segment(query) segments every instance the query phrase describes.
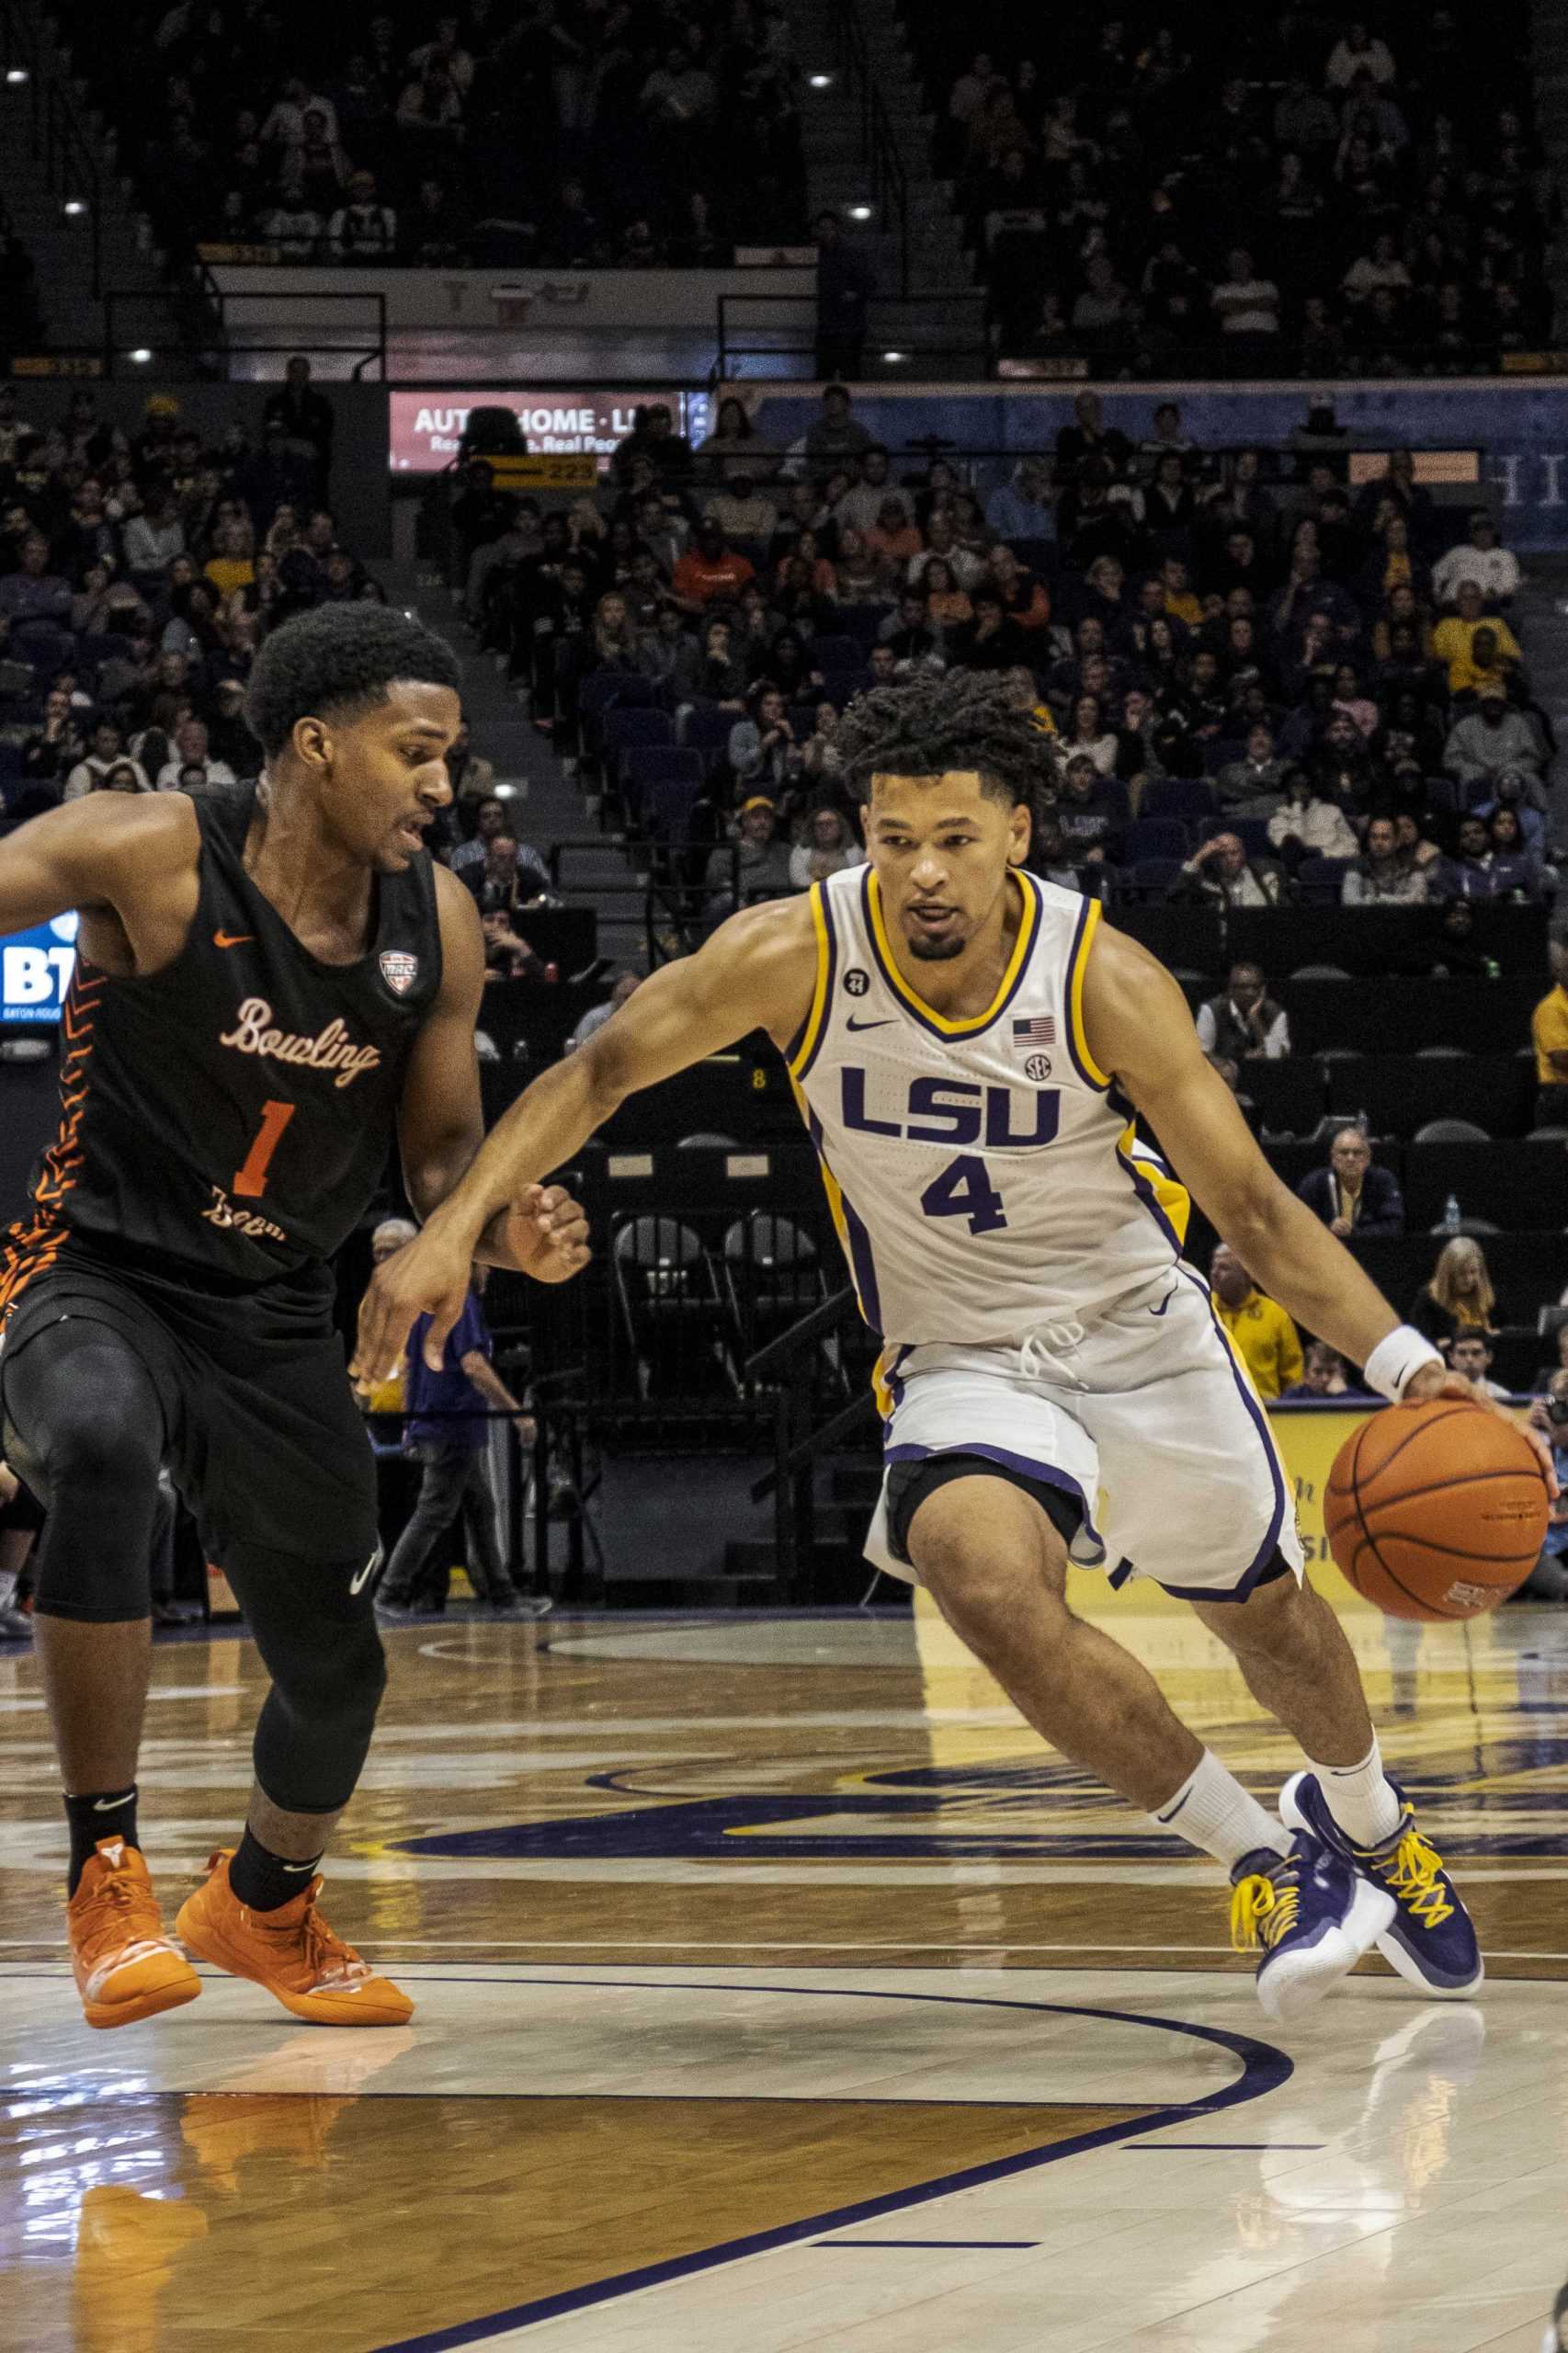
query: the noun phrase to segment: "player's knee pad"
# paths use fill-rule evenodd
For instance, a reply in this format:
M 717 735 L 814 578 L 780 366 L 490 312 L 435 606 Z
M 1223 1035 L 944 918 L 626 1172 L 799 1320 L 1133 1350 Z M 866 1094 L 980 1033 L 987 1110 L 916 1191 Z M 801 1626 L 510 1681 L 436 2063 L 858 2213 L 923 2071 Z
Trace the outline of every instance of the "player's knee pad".
M 273 1803 L 288 1811 L 332 1813 L 351 1796 L 369 1747 L 386 1680 L 385 1658 L 372 1608 L 364 1555 L 335 1564 L 248 1550 L 226 1567 L 274 1685 L 258 1720 L 255 1754 L 257 1780 Z
M 111 1326 L 73 1317 L 41 1328 L 5 1364 L 3 1443 L 6 1457 L 47 1507 L 49 1516 L 35 1563 L 35 1609 L 40 1614 L 95 1622 L 122 1622 L 149 1615 L 152 1533 L 165 1437 L 162 1408 L 151 1377 L 130 1344 Z

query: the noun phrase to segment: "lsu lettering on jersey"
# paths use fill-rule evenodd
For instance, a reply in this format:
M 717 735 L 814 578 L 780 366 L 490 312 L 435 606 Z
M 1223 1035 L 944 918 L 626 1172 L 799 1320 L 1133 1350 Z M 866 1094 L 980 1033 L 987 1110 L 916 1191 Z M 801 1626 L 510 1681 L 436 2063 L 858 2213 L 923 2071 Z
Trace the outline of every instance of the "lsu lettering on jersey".
M 812 889 L 819 969 L 812 1011 L 789 1059 L 865 1318 L 892 1347 L 1010 1342 L 1051 1319 L 1088 1318 L 1173 1267 L 1186 1233 L 1188 1198 L 1133 1128 L 1131 1110 L 1093 1060 L 1083 1031 L 1083 975 L 1101 913 L 1098 904 L 1015 869 L 1022 909 L 1015 943 L 993 1004 L 983 1015 L 956 1020 L 933 1011 L 898 971 L 889 943 L 874 870 L 869 866 L 835 874 Z

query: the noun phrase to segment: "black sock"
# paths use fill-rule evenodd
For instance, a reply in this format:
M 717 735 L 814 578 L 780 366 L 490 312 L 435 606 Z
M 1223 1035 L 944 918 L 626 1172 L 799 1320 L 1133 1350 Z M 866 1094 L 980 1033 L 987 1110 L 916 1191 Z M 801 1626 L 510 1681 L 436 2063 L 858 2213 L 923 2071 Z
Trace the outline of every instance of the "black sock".
M 119 1792 L 63 1795 L 71 1838 L 71 1855 L 68 1881 L 68 1895 L 74 1895 L 85 1866 L 100 1840 L 116 1836 L 130 1846 L 139 1847 L 136 1785 Z
M 236 1898 L 250 1909 L 266 1912 L 279 1908 L 305 1892 L 322 1859 L 320 1855 L 308 1861 L 299 1862 L 279 1858 L 263 1846 L 247 1826 L 229 1866 L 230 1885 Z

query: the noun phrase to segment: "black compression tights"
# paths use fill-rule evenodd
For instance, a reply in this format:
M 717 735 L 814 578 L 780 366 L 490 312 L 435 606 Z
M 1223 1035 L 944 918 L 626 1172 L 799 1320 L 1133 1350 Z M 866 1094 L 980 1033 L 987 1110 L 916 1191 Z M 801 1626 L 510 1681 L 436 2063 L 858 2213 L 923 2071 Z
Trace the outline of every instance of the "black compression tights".
M 87 1622 L 131 1621 L 150 1615 L 150 1562 L 158 1472 L 165 1441 L 163 1415 L 153 1380 L 132 1345 L 113 1326 L 76 1314 L 40 1329 L 17 1353 L 0 1357 L 0 1443 L 50 1514 L 36 1559 L 35 1608 L 40 1614 Z M 332 1813 L 347 1802 L 363 1765 L 386 1675 L 369 1589 L 351 1590 L 365 1563 L 331 1563 L 240 1545 L 223 1564 L 274 1684 L 256 1725 L 255 1757 L 257 1780 L 274 1804 L 289 1812 Z

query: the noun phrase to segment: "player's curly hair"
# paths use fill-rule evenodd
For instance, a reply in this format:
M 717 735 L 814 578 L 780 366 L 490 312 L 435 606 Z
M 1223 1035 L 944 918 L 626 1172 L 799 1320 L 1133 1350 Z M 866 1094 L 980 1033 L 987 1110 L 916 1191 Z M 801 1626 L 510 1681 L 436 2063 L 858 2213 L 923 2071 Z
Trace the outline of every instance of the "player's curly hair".
M 298 721 L 305 716 L 358 718 L 386 700 L 391 683 L 404 678 L 460 689 L 461 673 L 458 656 L 445 640 L 404 612 L 365 601 L 321 606 L 286 620 L 265 640 L 252 669 L 247 696 L 248 722 L 269 759 L 284 749 Z
M 920 673 L 908 679 L 856 695 L 844 712 L 836 736 L 846 780 L 858 801 L 868 801 L 875 774 L 932 779 L 951 771 L 977 771 L 987 796 L 1034 811 L 1053 767 L 1048 739 L 1040 732 L 1030 712 L 1009 702 L 998 676 L 960 670 Z

